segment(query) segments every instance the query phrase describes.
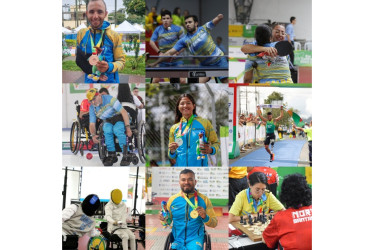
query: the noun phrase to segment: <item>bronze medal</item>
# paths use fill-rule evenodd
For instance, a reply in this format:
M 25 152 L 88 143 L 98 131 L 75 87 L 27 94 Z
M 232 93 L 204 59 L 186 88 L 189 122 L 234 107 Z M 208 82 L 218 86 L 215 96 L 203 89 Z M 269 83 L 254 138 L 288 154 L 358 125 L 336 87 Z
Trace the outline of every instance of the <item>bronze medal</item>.
M 193 212 L 192 210 L 190 214 L 191 218 L 195 219 L 199 216 L 197 211 L 195 210 L 193 210 Z
M 90 65 L 94 66 L 95 65 L 96 65 L 99 60 L 98 56 L 96 55 L 92 55 L 89 57 L 89 61 Z

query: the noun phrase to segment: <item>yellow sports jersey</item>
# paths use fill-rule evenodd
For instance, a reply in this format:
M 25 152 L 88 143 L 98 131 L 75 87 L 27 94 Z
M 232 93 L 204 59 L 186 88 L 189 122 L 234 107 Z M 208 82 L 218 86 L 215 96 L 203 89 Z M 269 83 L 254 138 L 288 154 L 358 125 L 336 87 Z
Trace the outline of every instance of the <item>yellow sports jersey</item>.
M 229 173 L 229 178 L 241 179 L 242 178 L 246 176 L 247 174 L 247 167 L 232 167 Z
M 250 203 L 247 201 L 249 200 L 247 195 L 248 193 L 248 189 L 244 189 L 246 190 L 242 190 L 239 194 L 237 194 L 234 202 L 229 212 L 230 213 L 236 216 L 243 216 L 247 214 L 245 212 L 253 214 L 255 214 L 258 212 L 262 213 L 263 210 L 267 215 L 271 210 L 276 212 L 281 210 L 285 208 L 284 207 L 280 202 L 270 191 L 266 190 L 259 202 L 261 204 L 257 205 L 257 210 L 255 204 L 253 204 L 253 200 L 250 196 Z

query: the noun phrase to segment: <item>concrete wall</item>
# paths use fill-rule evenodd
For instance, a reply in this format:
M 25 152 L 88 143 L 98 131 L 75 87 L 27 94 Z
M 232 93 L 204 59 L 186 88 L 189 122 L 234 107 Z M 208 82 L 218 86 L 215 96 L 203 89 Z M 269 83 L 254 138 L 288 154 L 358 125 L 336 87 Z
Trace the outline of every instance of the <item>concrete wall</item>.
M 253 3 L 250 19 L 255 21 L 258 20 L 265 20 L 270 19 L 272 23 L 273 21 L 288 23 L 291 16 L 295 16 L 297 21 L 297 22 L 294 28 L 295 30 L 296 39 L 312 40 L 312 0 L 254 0 Z M 229 0 L 230 18 L 235 18 L 234 0 Z

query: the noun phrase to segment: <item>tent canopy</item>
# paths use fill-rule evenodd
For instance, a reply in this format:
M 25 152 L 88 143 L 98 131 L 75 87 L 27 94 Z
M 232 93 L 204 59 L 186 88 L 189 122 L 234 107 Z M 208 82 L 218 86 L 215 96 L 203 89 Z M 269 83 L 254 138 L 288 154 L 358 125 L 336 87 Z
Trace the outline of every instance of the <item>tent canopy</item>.
M 74 33 L 70 30 L 64 27 L 62 27 L 62 33 L 67 34 L 71 34 Z
M 74 33 L 78 33 L 79 30 L 83 28 L 87 28 L 87 26 L 83 23 L 81 23 L 74 31 Z
M 118 33 L 127 34 L 139 34 L 142 32 L 136 28 L 128 22 L 127 21 L 123 21 L 117 28 L 113 29 Z
M 143 25 L 139 24 L 135 23 L 137 24 L 134 24 L 132 25 L 143 33 L 145 32 L 145 28 L 144 30 Z

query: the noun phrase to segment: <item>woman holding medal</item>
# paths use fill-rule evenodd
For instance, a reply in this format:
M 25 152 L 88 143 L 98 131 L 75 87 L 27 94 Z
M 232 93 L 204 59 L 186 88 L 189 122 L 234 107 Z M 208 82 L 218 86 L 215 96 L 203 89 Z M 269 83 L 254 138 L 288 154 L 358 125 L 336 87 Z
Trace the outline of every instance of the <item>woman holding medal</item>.
M 218 222 L 211 202 L 208 197 L 196 190 L 195 187 L 197 182 L 195 178 L 195 173 L 189 169 L 183 169 L 179 175 L 179 183 L 181 191 L 170 197 L 164 210 L 169 212 L 172 223 L 172 233 L 175 241 L 172 244 L 171 249 L 184 250 L 202 250 L 204 244 L 205 226 L 212 227 L 212 228 L 216 227 Z M 168 218 L 163 215 L 161 210 L 159 217 L 161 223 L 167 223 Z
M 209 120 L 199 117 L 196 113 L 196 106 L 194 98 L 188 94 L 182 94 L 178 99 L 176 107 L 175 124 L 171 127 L 169 135 L 169 149 L 168 154 L 170 159 L 176 159 L 176 164 L 173 166 L 208 166 L 208 156 L 204 157 L 198 158 L 197 147 L 200 147 L 201 154 L 205 155 L 209 154 L 214 156 L 219 148 L 219 141 L 216 133 Z M 206 142 L 202 147 L 199 143 L 199 134 L 203 133 L 204 141 Z
M 245 214 L 252 214 L 263 213 L 267 214 L 274 211 L 275 212 L 285 210 L 284 206 L 281 203 L 267 188 L 268 187 L 267 178 L 265 174 L 261 172 L 255 172 L 248 177 L 249 181 L 249 188 L 243 190 L 237 195 L 233 204 L 229 212 L 229 222 L 240 221 L 240 217 L 243 216 L 246 220 L 249 217 Z

